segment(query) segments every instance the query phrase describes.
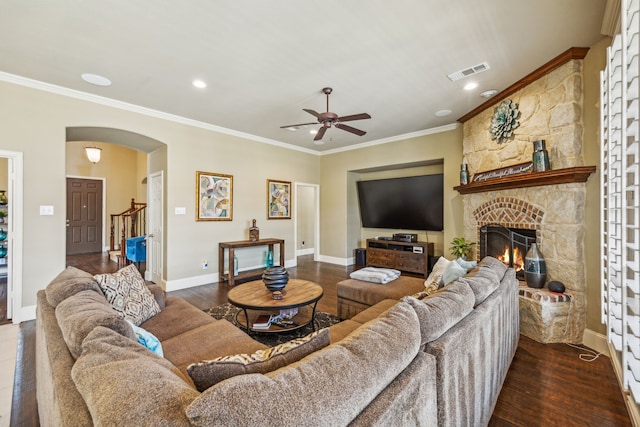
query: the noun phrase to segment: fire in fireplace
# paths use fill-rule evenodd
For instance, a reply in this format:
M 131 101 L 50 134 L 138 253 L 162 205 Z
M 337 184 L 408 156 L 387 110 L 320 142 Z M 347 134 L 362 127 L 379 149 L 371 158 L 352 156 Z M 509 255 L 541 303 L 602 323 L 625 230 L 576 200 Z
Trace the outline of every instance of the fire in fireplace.
M 487 256 L 492 256 L 500 260 L 506 265 L 515 269 L 518 280 L 524 280 L 524 259 L 527 251 L 532 243 L 536 242 L 536 230 L 516 228 L 507 228 L 503 226 L 495 224 L 491 224 L 480 227 L 480 258 Z

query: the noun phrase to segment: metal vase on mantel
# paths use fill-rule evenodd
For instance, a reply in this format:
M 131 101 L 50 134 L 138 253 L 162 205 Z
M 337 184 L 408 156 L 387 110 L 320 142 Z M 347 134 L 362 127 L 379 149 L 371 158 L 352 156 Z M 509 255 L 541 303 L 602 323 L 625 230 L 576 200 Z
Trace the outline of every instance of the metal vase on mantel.
M 533 142 L 534 151 L 532 156 L 533 170 L 535 172 L 541 172 L 551 170 L 548 153 L 546 147 L 545 140 L 537 140 Z
M 542 253 L 538 248 L 536 243 L 532 243 L 530 248 L 525 256 L 525 280 L 528 287 L 542 289 L 546 282 L 547 271 L 546 270 L 546 264 Z

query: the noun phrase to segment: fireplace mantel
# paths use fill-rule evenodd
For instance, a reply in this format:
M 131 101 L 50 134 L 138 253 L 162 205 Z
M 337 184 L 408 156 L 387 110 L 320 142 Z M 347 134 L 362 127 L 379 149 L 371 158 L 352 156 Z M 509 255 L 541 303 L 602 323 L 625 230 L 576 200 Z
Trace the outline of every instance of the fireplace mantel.
M 590 175 L 596 170 L 596 166 L 582 166 L 539 172 L 534 172 L 510 176 L 457 186 L 453 188 L 461 194 L 468 194 L 500 190 L 529 187 L 582 182 L 586 182 Z

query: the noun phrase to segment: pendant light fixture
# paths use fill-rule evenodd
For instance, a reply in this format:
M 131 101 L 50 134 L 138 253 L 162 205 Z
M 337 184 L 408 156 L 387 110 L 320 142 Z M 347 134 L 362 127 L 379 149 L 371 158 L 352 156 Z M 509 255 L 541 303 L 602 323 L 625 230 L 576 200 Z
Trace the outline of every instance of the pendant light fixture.
M 95 146 L 95 142 L 93 147 L 85 147 L 86 154 L 89 161 L 95 164 L 99 162 L 101 158 L 101 149 Z

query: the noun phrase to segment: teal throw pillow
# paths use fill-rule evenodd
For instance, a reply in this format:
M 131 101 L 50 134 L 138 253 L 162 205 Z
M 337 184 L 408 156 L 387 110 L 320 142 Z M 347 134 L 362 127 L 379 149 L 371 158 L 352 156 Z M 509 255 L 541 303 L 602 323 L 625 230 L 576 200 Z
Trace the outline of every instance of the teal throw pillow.
M 163 358 L 163 352 L 161 344 L 158 338 L 154 335 L 148 331 L 136 325 L 129 321 L 132 327 L 137 339 L 138 343 L 139 343 L 157 355 Z

